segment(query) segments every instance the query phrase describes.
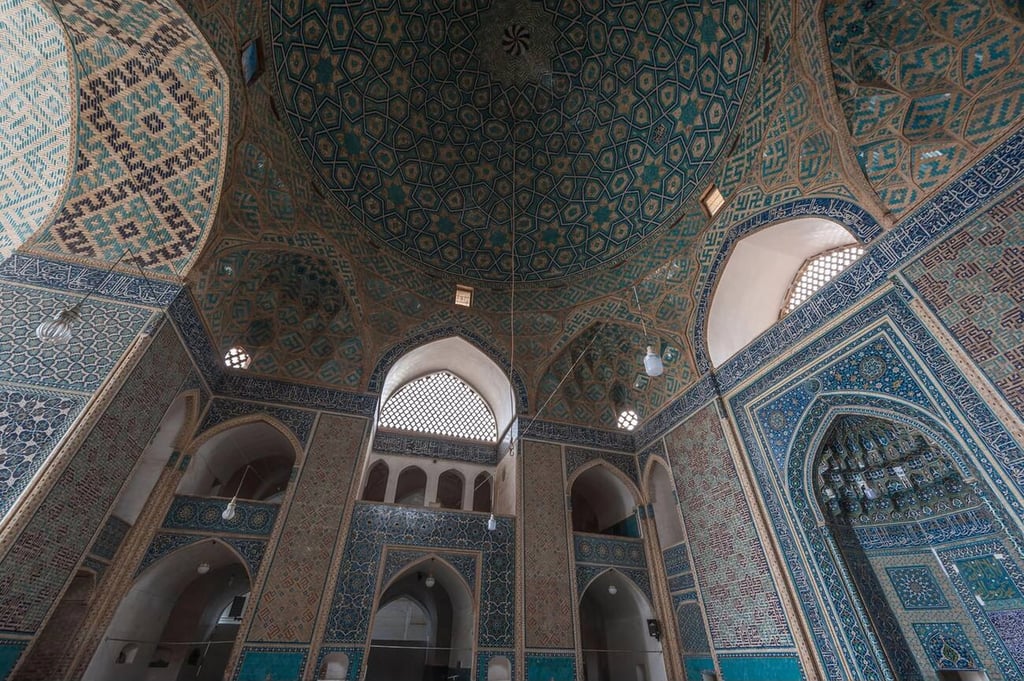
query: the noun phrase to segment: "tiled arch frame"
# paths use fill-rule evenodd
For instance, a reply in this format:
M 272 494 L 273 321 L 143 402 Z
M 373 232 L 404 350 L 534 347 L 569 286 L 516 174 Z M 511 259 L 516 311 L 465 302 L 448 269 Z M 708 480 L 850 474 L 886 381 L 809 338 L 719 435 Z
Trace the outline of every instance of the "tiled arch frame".
M 671 466 L 665 457 L 660 454 L 650 454 L 646 459 L 641 470 L 640 475 L 641 486 L 640 487 L 641 498 L 644 504 L 653 504 L 650 486 L 650 477 L 655 466 L 660 465 L 664 468 L 670 479 L 674 482 Z
M 244 555 L 236 545 L 232 545 L 231 541 L 218 537 L 206 535 L 157 535 L 137 569 L 132 582 L 133 585 L 146 573 L 180 552 L 203 542 L 215 542 L 226 548 L 245 569 L 250 585 L 254 586 L 262 555 L 261 551 L 258 557 Z M 262 540 L 250 543 L 263 544 Z M 235 540 L 240 542 L 246 540 Z
M 602 458 L 595 458 L 579 466 L 572 471 L 567 478 L 565 488 L 567 493 L 571 495 L 572 489 L 575 482 L 583 473 L 595 468 L 602 468 L 610 473 L 623 484 L 632 497 L 635 506 L 640 506 L 642 503 L 643 496 L 635 481 L 614 465 Z
M 712 368 L 707 342 L 707 329 L 710 310 L 715 288 L 735 245 L 744 238 L 764 228 L 790 220 L 811 217 L 826 219 L 842 225 L 863 245 L 869 243 L 882 234 L 882 227 L 868 212 L 852 202 L 838 198 L 815 198 L 811 197 L 783 203 L 765 210 L 730 228 L 703 277 L 696 303 L 691 341 L 697 371 L 701 374 L 706 373 Z
M 588 570 L 584 572 L 577 568 L 577 592 L 576 603 L 577 609 L 587 590 L 598 578 L 607 573 L 612 572 L 618 575 L 631 584 L 632 588 L 634 588 L 647 599 L 649 608 L 654 609 L 650 585 L 645 583 L 643 579 L 637 579 L 641 576 L 639 571 L 612 566 L 587 566 Z
M 842 622 L 849 649 L 857 652 L 855 674 L 864 679 L 887 678 L 885 658 L 862 603 L 849 597 L 858 591 L 845 565 L 835 559 L 838 554 L 811 486 L 814 459 L 829 426 L 836 417 L 845 414 L 865 415 L 909 425 L 939 444 L 965 478 L 979 480 L 978 468 L 965 452 L 974 448 L 953 434 L 953 428 L 925 409 L 890 396 L 867 393 L 834 392 L 817 396 L 805 410 L 790 447 L 786 471 L 786 495 L 795 514 L 794 522 L 812 569 L 828 596 L 826 606 L 833 621 Z M 1018 672 L 1001 643 L 989 637 L 991 653 L 1009 679 Z M 1009 519 L 989 503 L 989 508 L 1004 529 L 1009 528 Z M 801 599 L 805 612 L 819 606 L 805 596 Z M 897 678 L 909 678 L 913 670 L 897 667 Z M 981 495 L 986 498 L 994 492 L 986 488 Z M 982 622 L 976 622 L 983 631 L 989 628 Z M 909 661 L 897 661 L 896 665 L 913 663 Z
M 295 457 L 293 467 L 301 467 L 304 459 L 305 449 L 302 443 L 292 429 L 273 416 L 262 412 L 257 412 L 229 420 L 218 424 L 195 436 L 182 451 L 182 457 L 186 466 L 198 452 L 200 448 L 215 436 L 235 428 L 255 423 L 263 423 L 273 428 L 286 438 L 293 449 Z

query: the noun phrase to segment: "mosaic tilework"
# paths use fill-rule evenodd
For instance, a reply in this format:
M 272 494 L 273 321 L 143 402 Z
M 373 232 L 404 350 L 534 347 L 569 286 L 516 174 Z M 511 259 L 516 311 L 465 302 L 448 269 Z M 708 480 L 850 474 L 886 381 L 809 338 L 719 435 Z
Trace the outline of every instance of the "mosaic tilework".
M 770 575 L 764 553 L 755 531 L 750 511 L 721 429 L 716 408 L 709 405 L 665 437 L 683 514 L 686 519 L 695 570 L 700 579 L 715 649 L 758 647 L 784 647 L 793 645 L 787 621 Z
M 193 534 L 180 534 L 158 532 L 154 536 L 147 550 L 136 571 L 136 575 L 140 574 L 157 561 L 169 554 L 179 549 L 204 539 L 203 535 Z
M 1001 562 L 990 556 L 983 556 L 975 558 L 956 561 L 959 577 L 964 580 L 970 588 L 972 592 L 984 600 L 987 608 L 1021 608 L 1024 604 L 1024 598 Z
M 64 205 L 54 224 L 28 242 L 35 251 L 109 261 L 117 260 L 125 247 L 132 247 L 139 265 L 171 274 L 184 274 L 213 219 L 228 141 L 226 80 L 215 58 L 186 17 L 168 5 L 130 0 L 111 3 L 85 2 L 56 4 L 74 39 L 79 80 L 76 173 Z
M 979 658 L 967 638 L 960 624 L 951 622 L 934 624 L 928 623 L 914 623 L 913 627 L 926 651 L 931 662 L 935 669 L 974 669 L 979 667 Z
M 598 460 L 604 461 L 619 470 L 639 488 L 640 483 L 636 457 L 632 455 L 619 454 L 575 447 L 567 447 L 565 451 L 565 460 L 566 478 L 570 477 L 581 466 L 591 461 Z
M 359 416 L 372 417 L 376 408 L 377 396 L 303 384 L 285 382 L 234 374 L 222 375 L 217 385 L 217 391 L 222 397 L 292 405 L 308 409 L 321 409 Z
M 664 448 L 664 444 L 663 440 L 659 439 L 653 443 L 648 445 L 639 451 L 636 455 L 638 470 L 642 472 L 647 470 L 647 462 L 653 456 L 657 456 L 666 461 L 667 461 L 667 456 Z M 639 437 L 637 441 L 639 446 Z
M 588 564 L 577 564 L 575 568 L 577 592 L 577 598 L 581 599 L 593 580 L 608 571 L 613 571 L 633 582 L 650 602 L 653 600 L 650 576 L 646 569 L 636 569 Z
M 352 389 L 359 387 L 362 379 L 363 345 L 354 314 L 333 267 L 325 259 L 281 250 L 236 250 L 222 256 L 200 275 L 195 287 L 202 295 L 196 299 L 214 344 L 222 352 L 240 343 L 254 359 L 248 370 L 256 374 L 273 375 L 286 367 L 290 379 Z
M 856 302 L 883 284 L 890 272 L 924 250 L 938 238 L 977 213 L 1002 192 L 1017 185 L 1024 176 L 1024 130 L 1016 133 L 954 181 L 931 201 L 902 221 L 900 225 L 878 240 L 864 257 L 825 286 L 811 299 L 760 336 L 717 370 L 716 375 L 722 389 L 727 391 L 780 355 L 783 348 L 792 347 L 838 313 L 848 309 Z M 706 371 L 710 366 L 704 350 L 705 326 L 703 322 L 694 327 L 694 350 L 699 370 Z
M 236 667 L 233 681 L 265 681 L 269 679 L 301 679 L 309 652 L 308 648 L 289 647 L 283 648 L 245 645 L 243 648 Z
M 962 170 L 979 150 L 1013 128 L 1024 112 L 1024 100 L 1018 96 L 1024 77 L 1018 67 L 1024 42 L 1019 22 L 1005 12 L 1006 2 L 940 0 L 913 7 L 884 6 L 873 3 L 826 3 L 825 19 L 835 87 L 854 144 L 858 162 L 888 209 L 898 215 L 917 204 L 933 188 Z
M 641 424 L 634 436 L 638 446 L 644 446 L 651 443 L 710 402 L 717 394 L 716 382 L 714 376 L 710 373 L 705 375 L 662 410 L 652 417 Z
M 344 653 L 348 658 L 348 669 L 345 681 L 357 681 L 360 677 L 363 661 L 364 649 L 361 647 L 327 646 L 322 646 L 319 650 L 317 659 L 316 674 L 318 675 L 326 656 L 333 653 Z
M 196 432 L 202 433 L 217 425 L 239 417 L 259 413 L 266 414 L 276 419 L 289 428 L 299 441 L 304 445 L 308 444 L 315 417 L 313 412 L 283 408 L 241 401 L 215 398 Z
M 580 533 L 573 533 L 575 560 L 580 563 L 590 563 L 599 565 L 635 568 L 646 568 L 646 563 L 642 540 L 636 540 L 624 539 Z
M 478 652 L 476 662 L 476 681 L 488 681 L 488 667 L 491 659 L 495 657 L 504 657 L 508 660 L 511 676 L 508 678 L 515 679 L 515 651 L 510 650 L 504 651 L 494 651 Z
M 28 640 L 9 639 L 0 638 L 0 679 L 7 680 L 11 671 L 27 647 L 29 642 Z
M 510 219 L 512 187 L 518 209 L 536 219 L 516 221 L 520 231 L 517 275 L 526 280 L 550 278 L 581 271 L 620 256 L 672 216 L 725 147 L 754 63 L 758 8 L 754 1 L 727 0 L 706 10 L 699 2 L 665 3 L 645 22 L 640 7 L 580 6 L 575 16 L 527 3 L 517 7 L 514 21 L 525 23 L 538 42 L 529 50 L 528 83 L 505 82 L 501 66 L 525 56 L 487 56 L 509 16 L 496 8 L 413 11 L 383 1 L 346 7 L 338 21 L 327 22 L 327 6 L 272 3 L 270 23 L 278 82 L 294 135 L 326 188 L 382 242 L 432 268 L 465 277 L 505 282 L 510 268 L 502 226 Z M 385 112 L 365 105 L 369 98 L 389 102 Z M 323 36 L 334 49 L 324 49 L 310 35 Z M 498 79 L 509 89 L 501 93 L 491 88 Z M 549 60 L 533 54 L 536 49 L 552 51 Z M 624 70 L 608 69 L 613 61 Z
M 216 499 L 176 495 L 173 500 L 161 526 L 166 529 L 194 530 L 209 533 L 221 533 L 269 536 L 275 523 L 279 508 L 279 504 L 237 500 L 236 517 L 229 521 L 224 520 L 221 516 L 225 503 L 224 499 Z
M 392 546 L 446 549 L 480 553 L 482 570 L 480 588 L 478 645 L 485 647 L 508 647 L 513 645 L 515 628 L 514 585 L 514 526 L 512 518 L 498 517 L 496 530 L 488 531 L 483 518 L 478 514 L 440 511 L 358 502 L 354 508 L 323 640 L 331 643 L 344 642 L 363 644 L 368 634 L 367 629 L 377 585 L 376 574 L 383 546 Z
M 927 546 L 933 543 L 942 543 L 990 535 L 998 532 L 998 528 L 991 514 L 981 509 L 968 510 L 939 517 L 923 518 L 910 524 L 900 523 L 855 528 L 858 543 L 867 551 L 884 550 L 903 547 Z
M 683 661 L 686 677 L 686 681 L 703 681 L 704 677 L 702 672 L 708 672 L 715 673 L 715 668 L 714 661 L 708 657 L 685 657 Z
M 192 294 L 188 288 L 184 288 L 173 300 L 167 310 L 167 314 L 180 334 L 191 356 L 198 367 L 207 385 L 212 386 L 219 382 L 223 371 L 223 362 L 212 344 L 197 310 Z
M 362 448 L 364 420 L 323 414 L 301 471 L 276 549 L 274 557 L 247 639 L 253 641 L 310 642 L 325 585 L 347 495 Z
M 0 387 L 0 496 L 0 518 L 7 513 L 64 434 L 86 403 L 85 396 L 64 395 L 35 390 Z
M 140 330 L 152 314 L 149 310 L 93 298 L 83 306 L 81 323 L 75 327 L 73 337 L 65 348 L 41 346 L 33 333 L 38 324 L 77 302 L 77 297 L 0 283 L 4 302 L 0 310 L 0 344 L 4 349 L 6 361 L 0 365 L 0 381 L 90 393 L 99 387 L 124 353 L 136 332 Z
M 743 655 L 717 654 L 722 679 L 759 679 L 766 678 L 775 681 L 802 681 L 805 677 L 801 669 L 798 658 L 792 654 L 769 654 Z
M 633 438 L 631 434 L 620 431 L 602 430 L 585 426 L 571 425 L 538 419 L 526 421 L 521 429 L 520 438 L 529 437 L 533 439 L 550 441 L 585 447 L 593 447 L 598 449 L 611 450 L 631 454 L 634 450 Z
M 528 651 L 525 656 L 525 664 L 526 668 L 525 681 L 574 681 L 577 677 L 576 672 L 577 668 L 575 654 L 543 653 Z
M 691 570 L 686 544 L 682 543 L 667 549 L 664 549 L 662 553 L 667 575 L 672 575 Z
M 569 648 L 573 646 L 573 614 L 576 609 L 571 597 L 570 578 L 570 549 L 567 545 L 565 495 L 562 480 L 562 456 L 559 446 L 525 441 L 520 456 L 524 458 L 521 464 L 522 514 L 524 550 L 524 565 L 530 566 L 524 575 L 524 598 L 526 645 L 532 648 Z
M 0 157 L 8 159 L 0 170 L 0 259 L 7 256 L 46 221 L 61 197 L 70 167 L 75 104 L 72 98 L 73 84 L 73 59 L 59 23 L 40 5 L 30 0 L 5 0 L 0 6 L 0 19 L 5 29 L 0 40 L 0 107 L 5 124 L 0 135 Z
M 397 573 L 403 570 L 406 566 L 427 556 L 437 556 L 447 562 L 465 579 L 471 590 L 475 589 L 478 559 L 477 555 L 417 550 L 387 550 L 386 555 L 385 567 L 381 577 L 382 585 L 386 585 Z
M 947 608 L 949 604 L 945 596 L 942 592 L 929 566 L 923 566 L 893 567 L 885 568 L 889 578 L 905 610 Z
M 497 462 L 496 446 L 476 443 L 450 441 L 437 438 L 422 437 L 390 432 L 379 429 L 375 433 L 373 443 L 373 451 L 411 456 L 418 456 L 436 459 L 462 461 L 494 466 Z
M 998 636 L 1005 646 L 1009 654 L 1019 669 L 1024 668 L 1024 610 L 1005 610 L 1007 611 L 992 612 L 987 615 Z
M 706 653 L 711 651 L 701 611 L 700 605 L 696 603 L 688 603 L 680 606 L 676 612 L 678 622 L 681 646 L 684 653 Z
M 112 559 L 130 527 L 128 523 L 112 515 L 108 518 L 95 541 L 90 549 L 90 553 L 108 560 Z
M 97 424 L 71 459 L 52 491 L 26 525 L 17 541 L 0 563 L 0 629 L 30 633 L 35 631 L 106 517 L 107 512 L 125 481 L 125 471 L 130 470 L 155 431 L 161 418 L 176 395 L 179 384 L 188 374 L 191 363 L 170 326 L 164 326 Z M 140 410 L 135 407 L 144 402 L 150 409 Z M 62 536 L 62 542 L 53 541 L 53 536 Z
M 940 243 L 904 270 L 906 276 L 972 358 L 976 361 L 1019 414 L 1024 415 L 1024 326 L 1021 322 L 1021 309 L 1024 299 L 1020 282 L 1024 274 L 1024 187 L 1021 187 L 953 235 Z

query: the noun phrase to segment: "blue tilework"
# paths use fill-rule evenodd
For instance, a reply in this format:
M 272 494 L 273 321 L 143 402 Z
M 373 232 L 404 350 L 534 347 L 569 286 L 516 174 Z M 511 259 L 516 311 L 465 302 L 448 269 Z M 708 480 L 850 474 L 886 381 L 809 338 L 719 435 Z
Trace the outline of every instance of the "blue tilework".
M 526 422 L 522 429 L 521 438 L 547 441 L 616 451 L 631 454 L 635 451 L 633 435 L 620 431 L 616 432 L 580 426 L 545 421 L 538 419 Z
M 663 550 L 662 554 L 667 574 L 672 575 L 678 574 L 682 572 L 687 572 L 691 570 L 686 543 L 681 543 Z
M 223 365 L 216 349 L 213 345 L 199 314 L 191 293 L 186 287 L 175 298 L 168 309 L 168 315 L 181 336 L 190 355 L 198 367 L 207 386 L 216 387 L 223 372 Z
M 656 440 L 656 441 L 642 448 L 637 455 L 637 462 L 638 468 L 642 475 L 646 469 L 649 459 L 653 456 L 659 457 L 667 462 L 667 453 L 666 453 L 663 440 Z M 639 437 L 635 440 L 639 446 Z
M 1004 567 L 1003 563 L 992 556 L 979 556 L 956 561 L 959 577 L 966 582 L 971 591 L 985 601 L 986 609 L 1018 609 L 1024 607 L 1024 598 Z
M 279 509 L 279 504 L 241 500 L 237 500 L 236 517 L 229 521 L 224 520 L 221 515 L 227 502 L 223 499 L 176 495 L 163 521 L 162 528 L 170 530 L 186 530 L 217 534 L 223 533 L 262 536 L 269 536 L 274 526 Z
M 914 623 L 913 627 L 932 664 L 935 669 L 979 669 L 979 658 L 970 643 L 960 624 L 955 622 L 945 623 Z
M 107 567 L 107 564 L 97 559 L 90 555 L 83 559 L 82 567 L 93 571 L 97 575 L 97 582 Z
M 85 396 L 59 394 L 35 389 L 2 387 L 0 391 L 0 451 L 3 455 L 0 459 L 0 518 L 7 513 L 84 407 L 87 400 Z
M 677 609 L 676 613 L 679 629 L 680 644 L 684 653 L 710 653 L 710 646 L 701 610 L 701 606 L 695 602 L 681 604 Z
M 201 535 L 185 534 L 173 534 L 158 532 L 151 542 L 136 571 L 136 577 L 153 564 L 165 556 L 181 548 L 200 541 L 205 537 Z
M 703 681 L 703 671 L 714 672 L 715 668 L 713 660 L 708 657 L 685 657 L 683 663 L 686 676 L 686 681 Z
M 694 578 L 691 573 L 687 573 L 673 576 L 668 579 L 668 585 L 670 592 L 686 590 L 694 588 L 695 584 Z
M 374 415 L 378 398 L 374 395 L 363 394 L 322 387 L 292 383 L 232 373 L 222 376 L 216 386 L 216 392 L 223 397 L 291 405 L 312 409 L 319 409 L 370 418 Z
M 613 571 L 623 576 L 635 584 L 651 603 L 653 597 L 649 574 L 646 569 L 636 569 L 620 567 L 611 568 L 606 566 L 587 564 L 577 564 L 575 569 L 577 585 L 577 596 L 581 599 L 593 580 L 606 572 Z
M 729 655 L 719 654 L 718 659 L 723 681 L 760 681 L 764 679 L 771 679 L 775 681 L 803 681 L 804 677 L 798 658 L 793 654 L 764 655 L 760 654 L 748 655 Z
M 236 669 L 233 681 L 266 681 L 267 679 L 296 680 L 301 678 L 309 652 L 307 648 L 292 647 L 282 648 L 258 646 L 245 646 L 242 650 Z
M 996 633 L 1006 648 L 1018 669 L 1024 669 L 1024 610 L 1007 610 L 988 613 L 988 617 Z
M 543 653 L 528 651 L 525 656 L 525 664 L 526 668 L 525 681 L 576 681 L 576 659 L 575 654 Z
M 499 517 L 496 531 L 487 531 L 484 517 L 478 514 L 438 511 L 359 502 L 354 509 L 325 633 L 325 640 L 332 643 L 341 642 L 361 643 L 365 640 L 376 588 L 376 569 L 384 545 L 480 552 L 482 563 L 478 644 L 489 647 L 509 647 L 514 643 L 514 523 L 512 518 Z
M 90 552 L 101 558 L 112 559 L 131 526 L 126 522 L 117 517 L 112 515 L 108 519 L 91 547 Z
M 857 527 L 855 531 L 860 546 L 867 551 L 881 551 L 904 548 L 928 546 L 990 535 L 998 532 L 998 526 L 990 513 L 976 508 L 942 516 L 925 518 L 913 523 L 894 523 Z
M 972 167 L 875 243 L 866 255 L 824 287 L 813 297 L 756 339 L 715 371 L 722 390 L 729 390 L 779 356 L 783 349 L 794 347 L 822 324 L 881 286 L 892 271 L 930 246 L 1024 179 L 1024 129 L 1015 133 Z M 693 338 L 698 370 L 703 373 L 710 369 L 705 342 L 707 313 L 706 308 L 695 325 Z M 710 288 L 702 297 L 705 306 L 710 305 Z M 715 277 L 707 277 L 705 287 L 714 286 Z M 765 223 L 775 220 L 766 215 Z
M 636 458 L 633 454 L 621 454 L 571 447 L 567 447 L 565 451 L 565 466 L 567 478 L 571 476 L 576 470 L 585 464 L 595 460 L 602 460 L 624 473 L 639 489 L 640 481 Z
M 900 567 L 887 567 L 886 572 L 891 583 L 904 608 L 908 610 L 923 609 L 942 609 L 950 607 L 948 602 L 933 574 L 930 567 L 926 565 Z
M 333 653 L 343 653 L 347 655 L 348 659 L 348 669 L 345 681 L 357 681 L 361 677 L 364 651 L 363 647 L 324 646 L 319 649 L 317 660 L 316 671 L 317 676 L 314 678 L 319 678 L 319 671 L 326 656 Z
M 83 295 L 96 288 L 94 295 L 126 303 L 163 307 L 171 304 L 184 288 L 176 284 L 152 278 L 148 281 L 137 274 L 115 271 L 108 274 L 106 269 L 91 267 L 75 263 L 54 260 L 32 254 L 14 253 L 0 265 L 0 280 L 14 283 L 40 286 Z
M 589 563 L 599 565 L 635 568 L 646 568 L 646 564 L 642 540 L 636 539 L 615 538 L 608 536 L 579 533 L 573 534 L 575 558 L 578 563 Z
M 197 432 L 201 433 L 221 423 L 243 416 L 255 414 L 265 414 L 276 419 L 289 428 L 300 442 L 304 445 L 308 444 L 309 439 L 315 418 L 314 412 L 284 408 L 243 401 L 215 398 L 211 404 Z
M 11 639 L 0 638 L 0 680 L 6 681 L 14 667 L 27 647 L 29 640 Z
M 381 577 L 382 588 L 389 583 L 392 578 L 410 564 L 426 557 L 435 555 L 447 562 L 465 579 L 471 590 L 475 589 L 478 558 L 478 554 L 463 554 L 422 550 L 397 550 L 387 549 L 385 567 Z
M 373 451 L 446 460 L 462 461 L 493 466 L 497 463 L 497 446 L 470 442 L 460 442 L 428 437 L 422 437 L 386 431 L 379 429 L 374 434 Z
M 646 447 L 655 440 L 691 416 L 715 398 L 718 393 L 714 376 L 710 374 L 706 374 L 680 396 L 671 401 L 665 408 L 643 422 L 634 434 L 636 445 L 640 447 Z
M 292 5 L 277 0 L 271 3 L 270 28 L 280 90 L 293 136 L 325 186 L 377 240 L 421 264 L 456 276 L 504 283 L 510 270 L 507 239 L 493 236 L 509 217 L 509 194 L 514 185 L 517 204 L 535 219 L 518 221 L 517 275 L 527 282 L 576 274 L 620 258 L 683 211 L 683 201 L 702 187 L 728 143 L 756 61 L 759 5 L 755 0 L 724 0 L 715 7 L 723 18 L 711 26 L 699 0 L 650 4 L 661 20 L 651 27 L 637 7 L 602 3 L 578 5 L 572 14 L 536 2 L 518 6 L 513 18 L 533 35 L 529 57 L 510 56 L 500 48 L 501 32 L 513 16 L 498 6 L 416 9 L 381 1 L 348 5 L 329 22 L 326 5 Z M 376 100 L 388 102 L 379 132 L 367 136 L 353 131 L 351 119 L 374 127 Z M 344 59 L 308 40 L 315 34 L 363 56 Z M 436 123 L 437 133 L 417 133 L 421 115 Z M 549 160 L 549 150 L 558 148 L 570 160 L 563 167 Z M 395 40 L 380 40 L 374 25 L 395 31 Z M 513 153 L 531 172 L 514 174 Z M 472 191 L 481 182 L 500 187 L 494 192 Z M 459 74 L 459 87 L 445 88 L 449 74 Z M 622 68 L 609 71 L 599 65 L 611 59 Z M 562 194 L 556 203 L 548 197 L 554 184 Z M 443 169 L 444 181 L 435 182 L 435 169 Z M 342 116 L 325 113 L 342 105 Z M 518 123 L 529 114 L 537 124 Z M 483 167 L 478 158 L 498 159 Z M 426 93 L 448 92 L 441 100 Z M 367 61 L 389 67 L 365 68 Z
M 497 657 L 504 657 L 508 660 L 511 674 L 510 678 L 515 679 L 515 650 L 504 650 L 502 651 L 492 650 L 477 652 L 476 665 L 476 681 L 488 681 L 488 666 L 492 658 Z

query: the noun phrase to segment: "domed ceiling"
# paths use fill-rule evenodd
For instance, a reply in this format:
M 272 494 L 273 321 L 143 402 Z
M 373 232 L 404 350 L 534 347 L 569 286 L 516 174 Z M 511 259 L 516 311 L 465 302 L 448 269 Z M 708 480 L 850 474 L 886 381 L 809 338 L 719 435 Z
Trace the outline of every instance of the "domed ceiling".
M 676 220 L 684 201 L 702 189 L 733 128 L 755 59 L 758 6 L 756 0 L 731 0 L 642 3 L 497 1 L 420 3 L 412 0 L 343 3 L 326 0 L 270 0 L 270 28 L 279 89 L 295 138 L 322 184 L 374 239 L 430 268 L 468 279 L 500 282 L 510 279 L 511 219 L 516 219 L 516 281 L 547 282 L 615 262 L 645 239 Z

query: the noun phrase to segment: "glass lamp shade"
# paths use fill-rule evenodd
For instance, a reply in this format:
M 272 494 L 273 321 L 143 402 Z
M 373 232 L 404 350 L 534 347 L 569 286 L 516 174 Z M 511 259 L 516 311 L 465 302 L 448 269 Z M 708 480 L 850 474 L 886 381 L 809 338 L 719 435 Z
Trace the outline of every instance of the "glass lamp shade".
M 608 593 L 613 596 L 617 594 L 618 589 L 617 588 L 614 584 L 608 586 Z
M 647 346 L 647 350 L 644 359 L 644 364 L 647 375 L 652 377 L 656 377 L 662 375 L 664 368 L 661 357 L 655 352 L 653 346 Z
M 493 513 L 491 513 L 487 522 L 487 527 L 488 531 L 495 531 L 497 526 L 496 519 Z
M 237 504 L 235 498 L 232 498 L 223 511 L 221 515 L 223 520 L 228 521 L 233 520 L 236 516 L 236 508 Z
M 197 574 L 204 575 L 210 572 L 211 566 L 205 562 L 201 562 L 197 567 Z
M 427 588 L 431 588 L 435 585 L 436 581 L 433 575 L 428 575 L 424 581 L 424 583 Z
M 37 337 L 42 344 L 58 346 L 66 345 L 72 337 L 72 326 L 81 320 L 79 304 L 59 312 L 54 318 L 46 320 L 39 324 L 36 330 Z

